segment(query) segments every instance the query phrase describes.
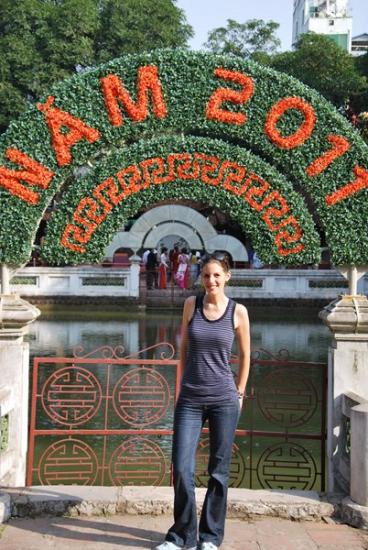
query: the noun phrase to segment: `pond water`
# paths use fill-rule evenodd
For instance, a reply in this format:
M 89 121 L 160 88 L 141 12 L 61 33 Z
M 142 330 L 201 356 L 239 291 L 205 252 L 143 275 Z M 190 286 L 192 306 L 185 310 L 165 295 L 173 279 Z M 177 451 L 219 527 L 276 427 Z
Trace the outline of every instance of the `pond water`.
M 128 355 L 163 341 L 171 343 L 177 351 L 179 346 L 181 317 L 179 312 L 158 310 L 145 313 L 129 312 L 122 318 L 111 320 L 105 318 L 96 320 L 97 315 L 91 307 L 89 315 L 80 320 L 60 319 L 57 313 L 53 316 L 49 311 L 46 318 L 42 317 L 30 326 L 28 338 L 31 356 L 71 356 L 75 347 L 81 347 L 88 353 L 102 346 L 122 346 Z M 287 349 L 291 359 L 306 361 L 326 361 L 330 335 L 329 331 L 318 318 L 318 310 L 311 308 L 286 308 L 269 306 L 248 308 L 251 326 L 251 344 L 253 350 L 262 348 L 273 354 L 282 349 Z M 117 316 L 114 310 L 112 317 Z
M 173 359 L 177 358 L 180 339 L 180 313 L 170 311 L 126 312 L 119 318 L 105 311 L 102 318 L 98 311 L 84 308 L 70 318 L 49 313 L 30 326 L 29 339 L 32 365 L 35 357 L 45 357 L 37 367 L 38 378 L 33 389 L 35 408 L 32 427 L 36 430 L 30 440 L 29 482 L 35 484 L 64 484 L 127 485 L 170 484 L 171 431 L 175 390 L 175 364 L 142 364 L 142 358 L 148 361 L 158 359 L 168 348 L 154 345 L 167 341 L 175 349 Z M 330 333 L 318 318 L 318 310 L 307 308 L 254 307 L 249 309 L 251 328 L 252 350 L 265 350 L 261 354 L 255 353 L 247 391 L 248 395 L 238 427 L 233 456 L 230 485 L 235 487 L 322 490 L 325 471 L 324 456 L 324 429 L 326 364 Z M 207 477 L 208 436 L 205 430 L 199 446 L 197 460 L 197 485 L 205 485 Z M 111 354 L 113 349 L 119 358 L 138 354 L 139 358 L 123 365 L 107 360 L 72 360 L 73 354 L 97 358 Z M 288 361 L 280 360 L 279 350 L 288 350 Z

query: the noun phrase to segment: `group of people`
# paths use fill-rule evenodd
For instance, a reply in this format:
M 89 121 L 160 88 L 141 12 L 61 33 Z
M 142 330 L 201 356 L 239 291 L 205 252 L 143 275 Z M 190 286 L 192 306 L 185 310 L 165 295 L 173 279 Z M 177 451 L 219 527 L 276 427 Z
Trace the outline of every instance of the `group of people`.
M 166 289 L 167 285 L 170 280 L 181 289 L 187 289 L 191 286 L 193 286 L 199 275 L 201 259 L 201 253 L 198 251 L 189 252 L 185 247 L 180 250 L 178 246 L 174 246 L 174 248 L 169 252 L 167 247 L 162 247 L 160 255 L 156 249 L 146 250 L 143 256 L 143 262 L 145 266 L 147 275 L 147 289 L 155 288 Z

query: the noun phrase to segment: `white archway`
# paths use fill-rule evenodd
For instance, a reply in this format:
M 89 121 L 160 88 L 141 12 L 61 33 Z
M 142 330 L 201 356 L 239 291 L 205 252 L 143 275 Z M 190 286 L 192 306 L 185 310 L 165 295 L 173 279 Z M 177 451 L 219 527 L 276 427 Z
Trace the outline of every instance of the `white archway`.
M 162 239 L 170 235 L 177 235 L 183 238 L 187 242 L 190 249 L 200 250 L 205 247 L 203 241 L 195 230 L 184 223 L 176 222 L 165 222 L 155 227 L 147 234 L 147 236 L 142 244 L 143 248 L 157 248 L 157 243 Z
M 115 251 L 120 248 L 130 248 L 135 252 L 142 248 L 156 248 L 159 241 L 163 238 L 170 235 L 179 235 L 185 239 L 191 249 L 204 249 L 208 251 L 220 250 L 227 251 L 235 262 L 243 262 L 248 261 L 248 254 L 244 244 L 233 236 L 218 234 L 209 221 L 194 209 L 182 205 L 168 204 L 152 208 L 137 219 L 129 231 L 122 230 L 117 232 L 106 250 L 106 258 L 112 260 Z

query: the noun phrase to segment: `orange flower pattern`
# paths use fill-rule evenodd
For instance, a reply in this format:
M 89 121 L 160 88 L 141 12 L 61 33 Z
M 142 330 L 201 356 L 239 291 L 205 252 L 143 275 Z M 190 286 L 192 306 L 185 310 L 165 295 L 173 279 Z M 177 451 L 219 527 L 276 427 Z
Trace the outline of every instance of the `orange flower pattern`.
M 311 136 L 316 122 L 316 116 L 312 106 L 300 97 L 287 97 L 276 103 L 270 110 L 267 115 L 265 125 L 265 133 L 274 144 L 280 148 L 287 149 L 292 149 L 301 145 Z M 291 109 L 295 109 L 302 113 L 304 117 L 304 121 L 295 133 L 286 137 L 281 135 L 277 128 L 277 123 L 286 111 Z
M 85 197 L 80 200 L 73 215 L 73 220 L 66 225 L 61 240 L 61 246 L 83 254 L 86 250 L 85 245 L 90 241 L 91 237 L 113 208 L 127 197 L 152 185 L 160 185 L 173 182 L 179 179 L 192 180 L 213 186 L 220 186 L 243 199 L 254 210 L 258 212 L 269 230 L 275 234 L 274 240 L 279 254 L 285 256 L 299 252 L 305 247 L 302 241 L 303 233 L 299 223 L 291 213 L 288 203 L 278 190 L 273 190 L 270 183 L 245 167 L 229 160 L 222 160 L 216 156 L 199 152 L 191 153 L 171 153 L 166 158 L 154 157 L 129 166 L 120 170 L 112 177 L 107 178 L 96 186 L 89 197 Z
M 0 185 L 9 191 L 13 195 L 21 199 L 30 205 L 34 205 L 39 202 L 40 194 L 21 183 L 23 181 L 33 186 L 37 186 L 43 189 L 47 189 L 54 175 L 52 171 L 15 148 L 8 148 L 5 153 L 7 159 L 16 164 L 23 166 L 24 170 L 12 170 L 0 165 Z
M 66 112 L 52 106 L 54 101 L 54 97 L 49 96 L 45 104 L 37 103 L 37 108 L 44 113 L 47 125 L 51 134 L 51 139 L 58 165 L 62 167 L 71 163 L 72 161 L 71 147 L 84 138 L 91 143 L 100 139 L 100 133 L 97 129 L 92 128 L 80 119 Z M 65 134 L 65 129 L 69 130 Z
M 210 120 L 216 120 L 224 123 L 241 125 L 247 121 L 245 113 L 229 111 L 220 107 L 225 102 L 230 102 L 236 105 L 240 105 L 246 103 L 252 96 L 254 92 L 254 83 L 251 77 L 242 73 L 221 68 L 217 68 L 214 72 L 215 76 L 224 80 L 240 85 L 243 89 L 240 91 L 227 88 L 218 88 L 211 96 L 206 107 L 206 118 Z
M 328 151 L 324 153 L 314 161 L 306 168 L 306 172 L 308 176 L 312 178 L 318 175 L 328 168 L 335 159 L 338 158 L 350 149 L 350 144 L 343 136 L 331 134 L 327 136 L 327 140 L 333 147 Z
M 111 124 L 115 126 L 121 126 L 123 122 L 123 118 L 119 106 L 119 101 L 122 105 L 133 122 L 142 122 L 148 115 L 148 105 L 149 93 L 151 94 L 153 105 L 153 111 L 156 118 L 164 118 L 167 114 L 167 110 L 160 81 L 158 75 L 158 68 L 155 66 L 144 66 L 138 68 L 137 83 L 137 99 L 136 104 L 132 99 L 121 81 L 116 75 L 110 74 L 100 79 L 101 88 L 103 93 L 106 109 L 108 113 Z
M 333 205 L 364 189 L 368 188 L 368 170 L 365 168 L 359 166 L 355 166 L 353 170 L 356 178 L 353 182 L 348 183 L 341 188 L 334 192 L 328 195 L 325 199 L 326 204 L 329 206 Z

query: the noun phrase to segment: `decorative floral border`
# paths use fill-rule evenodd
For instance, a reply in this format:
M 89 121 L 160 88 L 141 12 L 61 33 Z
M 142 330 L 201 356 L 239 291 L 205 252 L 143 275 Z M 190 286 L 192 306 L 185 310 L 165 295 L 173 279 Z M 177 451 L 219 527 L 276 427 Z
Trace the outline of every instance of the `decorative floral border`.
M 252 151 L 285 176 L 302 198 L 323 230 L 335 264 L 368 264 L 368 172 L 367 168 L 368 148 L 359 135 L 331 105 L 314 91 L 292 78 L 267 68 L 237 58 L 177 50 L 159 50 L 137 56 L 127 56 L 65 81 L 51 89 L 50 95 L 11 124 L 8 130 L 0 139 L 0 198 L 2 207 L 0 214 L 0 262 L 19 265 L 28 259 L 39 222 L 56 192 L 71 187 L 78 189 L 82 182 L 75 177 L 77 169 L 89 163 L 98 164 L 103 158 L 140 140 L 139 150 L 146 159 L 151 138 L 166 135 L 200 135 L 219 139 Z M 171 186 L 158 186 L 154 193 L 145 188 L 140 193 L 154 203 L 164 195 L 180 198 L 187 188 L 182 182 Z M 60 257 L 60 241 L 52 241 L 53 229 L 51 223 L 48 231 L 46 256 L 50 262 L 63 264 L 73 260 L 67 255 Z M 260 257 L 266 261 L 273 254 L 271 233 L 263 242 L 259 239 L 254 242 Z M 233 197 L 228 192 L 220 200 L 220 189 L 210 189 L 209 204 L 221 203 Z M 279 256 L 274 261 L 290 263 L 290 258 Z M 134 213 L 127 205 L 119 210 Z M 311 247 L 310 255 L 314 257 L 316 248 Z M 134 208 L 140 208 L 138 199 Z
M 237 146 L 233 146 L 221 141 L 187 136 L 161 138 L 139 142 L 121 152 L 110 155 L 93 170 L 76 186 L 71 186 L 62 198 L 57 211 L 49 224 L 47 237 L 43 249 L 43 255 L 46 261 L 56 260 L 58 264 L 100 261 L 111 238 L 123 223 L 145 204 L 152 204 L 158 200 L 182 197 L 214 205 L 230 214 L 250 236 L 267 263 L 278 263 L 281 256 L 287 264 L 318 262 L 320 242 L 313 220 L 299 194 L 294 191 L 292 185 L 270 165 L 255 155 Z

